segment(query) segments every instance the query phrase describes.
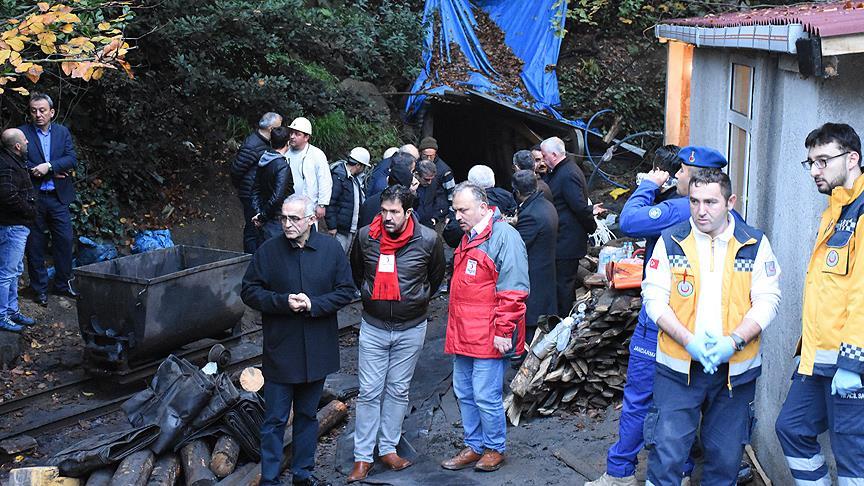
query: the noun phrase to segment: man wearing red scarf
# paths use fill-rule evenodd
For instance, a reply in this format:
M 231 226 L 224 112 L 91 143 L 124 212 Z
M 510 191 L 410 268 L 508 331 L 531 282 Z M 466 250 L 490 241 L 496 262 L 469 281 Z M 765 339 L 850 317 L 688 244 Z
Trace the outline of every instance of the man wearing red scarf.
M 413 213 L 415 195 L 406 186 L 394 185 L 384 190 L 380 197 L 380 212 L 369 225 L 360 229 L 351 256 L 354 279 L 361 291 L 363 310 L 359 340 L 359 378 L 360 390 L 356 405 L 354 466 L 347 479 L 349 483 L 366 479 L 374 464 L 374 451 L 377 441 L 379 461 L 390 470 L 402 470 L 412 463 L 395 452 L 401 435 L 402 422 L 407 410 L 409 386 L 425 339 L 429 302 L 443 279 L 445 271 L 442 241 L 435 231 L 418 223 Z

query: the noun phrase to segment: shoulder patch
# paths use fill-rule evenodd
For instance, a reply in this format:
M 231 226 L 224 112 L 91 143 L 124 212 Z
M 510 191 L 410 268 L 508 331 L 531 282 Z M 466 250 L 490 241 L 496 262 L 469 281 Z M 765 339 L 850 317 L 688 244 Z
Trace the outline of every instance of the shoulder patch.
M 658 219 L 662 214 L 662 210 L 658 207 L 654 207 L 649 210 L 648 215 L 651 219 Z

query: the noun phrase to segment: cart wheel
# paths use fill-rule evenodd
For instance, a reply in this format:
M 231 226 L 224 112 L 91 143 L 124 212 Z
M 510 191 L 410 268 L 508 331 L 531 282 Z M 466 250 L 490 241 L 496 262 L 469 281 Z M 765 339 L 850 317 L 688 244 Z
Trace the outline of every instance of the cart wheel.
M 216 344 L 212 346 L 208 354 L 208 361 L 215 362 L 221 369 L 229 364 L 231 360 L 231 356 L 230 351 L 225 348 L 223 344 Z

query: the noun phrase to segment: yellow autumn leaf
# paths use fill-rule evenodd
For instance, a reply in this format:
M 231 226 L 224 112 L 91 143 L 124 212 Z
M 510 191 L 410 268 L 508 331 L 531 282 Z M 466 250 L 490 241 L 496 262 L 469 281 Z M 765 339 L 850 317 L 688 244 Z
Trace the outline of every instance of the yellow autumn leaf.
M 7 23 L 14 25 L 20 23 L 20 21 L 21 20 L 17 19 L 12 18 L 14 19 L 9 19 L 8 18 Z
M 37 83 L 42 74 L 43 70 L 42 66 L 35 64 L 30 67 L 24 75 L 33 83 Z
M 0 88 L 0 94 L 3 94 L 5 91 L 3 88 Z
M 20 37 L 15 37 L 17 38 L 12 38 L 6 39 L 7 44 L 12 48 L 12 50 L 20 52 L 24 47 L 24 45 Z
M 100 79 L 104 73 L 104 69 L 100 68 L 98 68 L 93 71 L 91 79 L 96 80 Z
M 72 13 L 63 13 L 58 16 L 58 20 L 69 23 L 80 23 L 81 21 L 79 17 L 76 14 Z
M 99 30 L 103 31 L 111 29 L 111 24 L 108 22 L 102 22 L 98 24 L 97 27 Z
M 3 49 L 5 50 L 0 50 L 0 65 L 1 65 L 7 61 L 11 55 L 13 51 L 12 51 L 8 49 Z
M 61 64 L 61 68 L 65 75 L 70 76 L 73 70 L 74 70 L 75 64 L 76 63 L 68 62 L 62 62 Z
M 30 62 L 23 62 L 19 64 L 15 67 L 15 72 L 20 73 L 22 73 L 26 71 L 31 68 L 34 64 Z
M 61 32 L 65 33 L 69 33 L 73 32 L 74 28 L 75 27 L 71 24 L 67 23 L 68 24 L 65 24 L 60 28 Z
M 38 34 L 37 39 L 38 37 L 38 42 L 42 45 L 46 45 L 50 44 L 53 45 L 57 39 L 56 35 L 52 32 L 45 32 Z
M 43 53 L 48 55 L 53 54 L 57 52 L 56 47 L 54 44 L 40 44 L 40 48 Z
M 13 51 L 12 52 L 8 62 L 13 66 L 17 66 L 23 62 L 22 58 L 19 52 Z
M 9 30 L 8 30 L 0 34 L 0 39 L 5 40 L 14 37 L 18 36 L 19 32 L 19 28 L 14 28 Z
M 37 5 L 41 12 L 45 12 L 49 10 L 49 4 L 46 2 L 38 2 Z
M 39 34 L 44 32 L 45 30 L 45 26 L 43 23 L 39 22 L 31 22 L 28 26 L 29 33 L 32 34 Z

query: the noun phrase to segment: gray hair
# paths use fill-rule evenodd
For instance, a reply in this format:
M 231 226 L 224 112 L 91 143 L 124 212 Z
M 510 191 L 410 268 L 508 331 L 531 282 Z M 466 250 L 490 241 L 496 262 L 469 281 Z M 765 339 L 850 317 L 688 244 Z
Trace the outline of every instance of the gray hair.
M 541 144 L 541 150 L 546 152 L 559 154 L 560 155 L 566 155 L 566 150 L 564 142 L 560 138 L 556 137 L 551 137 L 544 140 Z
M 469 181 L 477 185 L 483 189 L 489 188 L 495 186 L 495 175 L 493 170 L 489 167 L 485 165 L 475 165 L 468 171 L 468 181 Z
M 315 213 L 315 204 L 310 198 L 305 195 L 296 193 L 287 197 L 283 202 L 283 206 L 294 203 L 299 202 L 303 203 L 306 209 L 304 215 L 307 217 L 313 216 Z
M 258 123 L 258 128 L 264 130 L 272 127 L 281 124 L 282 120 L 282 116 L 280 114 L 273 112 L 266 112 L 261 118 Z
M 37 101 L 43 100 L 47 102 L 49 106 L 49 109 L 54 109 L 54 104 L 52 98 L 48 95 L 44 93 L 33 93 L 30 98 L 30 103 Z
M 476 184 L 470 181 L 466 181 L 458 184 L 454 189 L 454 197 L 458 194 L 463 191 L 470 191 L 474 199 L 479 203 L 486 203 L 488 206 L 488 198 L 486 194 L 485 190 Z
M 419 159 L 419 152 L 416 146 L 412 144 L 405 144 L 399 148 L 399 153 L 405 153 L 411 155 L 415 159 Z
M 428 176 L 436 173 L 437 169 L 435 163 L 428 160 L 422 160 L 418 162 L 416 169 L 418 173 L 423 176 Z

